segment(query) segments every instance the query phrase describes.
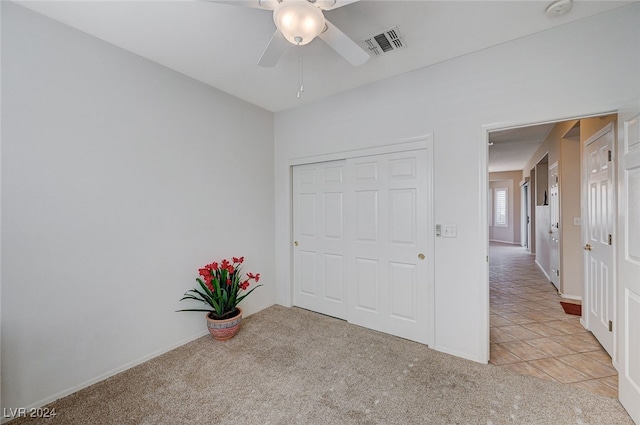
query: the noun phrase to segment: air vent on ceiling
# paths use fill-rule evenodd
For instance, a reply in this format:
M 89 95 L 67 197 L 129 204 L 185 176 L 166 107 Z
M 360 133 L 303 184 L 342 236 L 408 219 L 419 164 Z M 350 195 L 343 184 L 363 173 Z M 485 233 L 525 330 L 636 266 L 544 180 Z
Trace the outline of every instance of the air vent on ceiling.
M 367 49 L 375 56 L 380 56 L 406 47 L 405 42 L 397 27 L 397 25 L 379 34 L 364 38 L 362 42 Z

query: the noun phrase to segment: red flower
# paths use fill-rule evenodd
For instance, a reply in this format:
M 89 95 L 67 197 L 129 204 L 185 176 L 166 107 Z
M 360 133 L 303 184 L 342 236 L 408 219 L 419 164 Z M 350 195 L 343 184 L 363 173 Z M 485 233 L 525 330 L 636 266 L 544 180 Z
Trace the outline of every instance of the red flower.
M 249 279 L 253 279 L 257 282 L 258 282 L 260 278 L 260 274 L 259 273 L 254 275 L 253 273 L 249 272 L 248 271 L 247 276 Z
M 234 310 L 239 302 L 249 294 L 257 287 L 263 286 L 259 284 L 250 290 L 251 281 L 258 281 L 260 278 L 260 274 L 248 273 L 244 274 L 241 270 L 245 257 L 240 257 L 230 257 L 230 259 L 224 259 L 219 262 L 214 261 L 198 269 L 199 276 L 196 280 L 198 284 L 195 289 L 190 290 L 186 292 L 181 300 L 189 299 L 202 301 L 210 307 L 210 311 L 219 316 Z M 181 311 L 190 311 L 188 310 L 178 310 Z M 248 291 L 243 293 L 239 291 Z

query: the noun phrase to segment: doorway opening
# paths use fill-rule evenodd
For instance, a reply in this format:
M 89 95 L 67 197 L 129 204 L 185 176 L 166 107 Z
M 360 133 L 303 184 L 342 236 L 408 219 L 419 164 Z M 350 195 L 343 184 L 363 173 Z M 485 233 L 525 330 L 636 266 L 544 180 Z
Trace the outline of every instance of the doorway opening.
M 492 131 L 488 133 L 489 144 L 488 181 L 490 321 L 490 363 L 521 373 L 576 386 L 610 397 L 617 397 L 617 372 L 599 341 L 587 329 L 580 315 L 567 314 L 559 302 L 580 304 L 584 296 L 583 212 L 585 208 L 582 168 L 584 143 L 599 131 L 616 120 L 615 114 Z M 507 220 L 502 220 L 502 213 L 506 213 Z

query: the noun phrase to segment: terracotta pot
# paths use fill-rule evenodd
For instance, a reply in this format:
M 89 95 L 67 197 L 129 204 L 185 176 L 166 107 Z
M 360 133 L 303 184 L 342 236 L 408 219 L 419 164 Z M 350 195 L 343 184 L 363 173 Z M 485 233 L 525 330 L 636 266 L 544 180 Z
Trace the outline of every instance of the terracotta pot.
M 207 326 L 210 333 L 215 340 L 227 340 L 233 337 L 237 333 L 240 328 L 242 319 L 242 309 L 237 307 L 238 313 L 236 316 L 227 319 L 219 320 L 212 319 L 209 317 L 209 313 L 206 313 Z

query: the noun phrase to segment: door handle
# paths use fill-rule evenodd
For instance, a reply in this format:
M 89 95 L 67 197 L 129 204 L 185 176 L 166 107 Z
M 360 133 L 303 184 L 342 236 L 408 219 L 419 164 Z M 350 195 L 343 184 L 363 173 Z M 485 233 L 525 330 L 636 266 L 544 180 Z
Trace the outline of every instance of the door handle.
M 425 259 L 425 255 L 423 253 L 419 253 L 418 256 L 418 257 L 420 260 L 424 260 Z
M 586 244 L 583 249 L 587 251 L 591 251 L 592 250 L 592 246 L 590 244 Z
M 294 246 L 298 246 L 298 244 L 299 246 L 298 241 L 294 241 Z

